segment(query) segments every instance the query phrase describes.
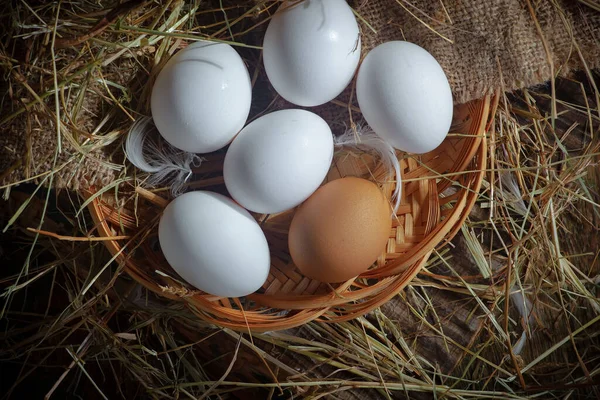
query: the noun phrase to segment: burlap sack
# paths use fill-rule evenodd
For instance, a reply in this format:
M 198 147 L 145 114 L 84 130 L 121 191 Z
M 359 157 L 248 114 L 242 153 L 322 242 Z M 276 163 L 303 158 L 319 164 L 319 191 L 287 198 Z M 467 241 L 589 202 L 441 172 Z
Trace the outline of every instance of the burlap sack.
M 584 56 L 588 68 L 597 68 L 600 63 L 600 14 L 576 1 L 548 0 L 471 0 L 357 0 L 352 2 L 360 17 L 371 26 L 361 23 L 364 54 L 378 44 L 391 40 L 407 40 L 423 46 L 435 56 L 447 73 L 457 104 L 481 97 L 498 89 L 511 90 L 544 82 L 551 78 L 551 73 L 564 76 L 574 69 L 582 68 Z M 7 123 L 0 124 L 0 183 L 4 185 L 39 176 L 34 182 L 40 181 L 51 170 L 58 138 L 51 118 L 36 106 Z M 53 187 L 76 189 L 92 185 L 104 186 L 122 172 L 109 164 L 115 154 L 117 163 L 123 154 L 117 144 L 86 154 L 78 154 L 70 144 L 63 141 L 64 149 L 57 164 L 63 168 L 54 175 Z M 90 96 L 85 99 L 91 105 L 79 113 L 79 121 L 71 121 L 86 132 L 92 133 L 95 125 L 88 122 L 102 117 L 108 97 L 103 86 L 88 91 Z M 348 123 L 348 112 L 342 117 L 338 107 L 320 107 L 315 110 L 329 121 L 335 132 Z M 14 80 L 16 88 L 21 88 L 24 98 L 13 99 L 13 109 L 8 109 L 4 101 L 1 120 L 24 102 L 32 102 L 31 94 Z M 29 70 L 26 76 L 30 87 L 35 87 L 41 79 L 35 70 Z M 146 73 L 138 64 L 132 63 L 126 68 L 133 68 L 127 76 L 134 76 L 135 72 Z M 259 41 L 266 24 L 254 29 L 252 40 Z M 12 77 L 14 65 L 2 65 L 4 76 Z M 24 39 L 12 38 L 13 47 L 23 47 Z M 112 124 L 126 125 L 128 119 L 122 116 Z M 38 36 L 30 39 L 29 46 L 35 48 L 35 41 L 44 39 Z M 53 95 L 45 100 L 49 109 L 53 109 Z M 82 57 L 76 51 L 66 49 L 59 52 L 71 51 L 74 57 Z M 261 13 L 254 18 L 266 18 L 268 13 Z M 105 128 L 95 134 L 106 135 Z M 277 102 L 280 107 L 289 106 L 283 102 Z M 85 136 L 73 135 L 83 141 Z M 122 82 L 126 87 L 130 82 Z
M 43 181 L 43 185 L 58 188 L 68 188 L 73 190 L 86 189 L 92 187 L 103 187 L 111 183 L 116 178 L 118 170 L 112 167 L 110 161 L 112 157 L 106 148 L 90 152 L 84 155 L 75 150 L 67 141 L 61 141 L 63 148 L 54 161 L 58 138 L 53 122 L 44 115 L 40 115 L 36 118 L 24 117 L 5 127 L 0 128 L 0 185 L 6 185 L 24 182 L 38 183 Z
M 389 40 L 406 40 L 416 43 L 428 50 L 441 64 L 450 82 L 456 103 L 464 103 L 500 89 L 509 91 L 542 83 L 551 79 L 551 61 L 556 75 L 565 76 L 575 69 L 583 68 L 582 55 L 590 69 L 600 66 L 600 13 L 573 0 L 449 0 L 359 0 L 358 11 L 378 33 L 363 28 L 363 43 L 366 50 Z

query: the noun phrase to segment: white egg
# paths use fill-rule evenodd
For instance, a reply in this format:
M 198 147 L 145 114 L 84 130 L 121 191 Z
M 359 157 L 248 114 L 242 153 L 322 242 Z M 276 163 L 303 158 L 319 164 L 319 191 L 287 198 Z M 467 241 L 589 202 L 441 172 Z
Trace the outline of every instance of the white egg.
M 351 9 L 345 0 L 311 0 L 298 3 L 285 1 L 272 18 L 267 29 L 263 44 L 263 56 L 266 73 L 275 90 L 285 99 L 292 103 L 302 106 L 316 106 L 332 100 L 344 90 L 352 79 L 360 59 L 360 38 L 358 25 Z
M 306 200 L 321 184 L 330 168 L 333 155 L 333 137 L 329 126 L 321 117 L 308 111 L 295 109 L 277 111 L 260 117 L 245 127 L 232 143 L 227 152 L 224 163 L 224 181 L 232 197 L 244 207 L 252 211 L 262 213 L 275 213 L 291 209 Z
M 366 121 L 377 134 L 396 148 L 411 153 L 426 153 L 438 147 L 447 135 L 452 121 L 453 101 L 451 90 L 444 71 L 434 57 L 424 49 L 412 43 L 401 41 L 392 41 L 377 46 L 366 56 L 359 69 L 356 89 L 357 99 L 362 113 Z
M 250 110 L 252 89 L 247 68 L 239 55 L 230 45 L 207 42 L 197 42 L 180 51 L 170 59 L 160 72 L 152 90 L 151 103 L 152 116 L 157 129 L 167 142 L 184 151 L 195 153 L 208 153 L 226 146 L 244 126 Z
M 185 281 L 207 293 L 224 297 L 237 297 L 247 295 L 260 288 L 268 276 L 270 265 L 269 248 L 263 232 L 257 223 L 247 211 L 225 196 L 207 191 L 192 191 L 179 196 L 166 207 L 159 224 L 159 240 L 163 254 L 170 265 Z

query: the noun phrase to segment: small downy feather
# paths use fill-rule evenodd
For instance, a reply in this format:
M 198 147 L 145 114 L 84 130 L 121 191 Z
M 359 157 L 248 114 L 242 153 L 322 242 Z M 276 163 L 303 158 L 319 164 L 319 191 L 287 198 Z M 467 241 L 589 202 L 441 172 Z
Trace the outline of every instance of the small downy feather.
M 128 134 L 125 144 L 125 153 L 128 160 L 139 169 L 151 174 L 146 183 L 151 186 L 162 184 L 170 184 L 172 195 L 177 196 L 182 193 L 186 182 L 192 176 L 192 167 L 198 167 L 204 159 L 195 154 L 182 151 L 172 146 L 161 138 L 151 117 L 142 117 L 133 124 Z
M 388 143 L 377 135 L 372 130 L 363 128 L 359 126 L 354 129 L 348 129 L 343 135 L 334 138 L 334 143 L 336 147 L 344 147 L 355 148 L 367 152 L 375 153 L 381 160 L 389 171 L 391 175 L 395 174 L 397 183 L 394 191 L 392 195 L 394 202 L 394 214 L 397 212 L 401 198 L 401 178 L 400 165 L 394 148 Z
M 517 287 L 513 286 L 511 289 L 510 297 L 514 305 L 517 309 L 523 320 L 526 326 L 529 327 L 533 323 L 532 304 L 530 300 Z M 520 354 L 525 346 L 527 337 L 527 332 L 528 331 L 524 330 L 521 335 L 518 341 L 512 346 L 514 354 Z

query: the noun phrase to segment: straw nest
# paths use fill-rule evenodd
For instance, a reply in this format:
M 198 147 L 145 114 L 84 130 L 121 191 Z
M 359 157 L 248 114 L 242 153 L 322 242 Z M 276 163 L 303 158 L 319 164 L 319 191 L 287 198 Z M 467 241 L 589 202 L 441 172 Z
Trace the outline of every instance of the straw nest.
M 25 1 L 10 4 L 1 18 L 5 28 L 0 55 L 6 93 L 1 117 L 3 133 L 26 132 L 18 150 L 33 158 L 37 148 L 49 145 L 42 138 L 58 138 L 55 121 L 60 118 L 62 152 L 42 161 L 26 176 L 29 186 L 4 185 L 1 211 L 3 272 L 2 282 L 2 394 L 65 397 L 75 394 L 87 398 L 217 398 L 321 397 L 340 398 L 490 398 L 596 398 L 599 368 L 598 333 L 599 220 L 598 131 L 600 121 L 598 84 L 592 72 L 499 99 L 499 106 L 487 138 L 488 155 L 479 196 L 449 247 L 435 251 L 405 291 L 361 318 L 332 324 L 308 323 L 301 328 L 253 334 L 215 327 L 200 321 L 180 302 L 155 295 L 124 274 L 125 264 L 115 263 L 82 200 L 68 192 L 43 189 L 77 178 L 64 173 L 71 164 L 88 164 L 109 181 L 93 180 L 97 191 L 116 193 L 135 178 L 122 160 L 120 143 L 138 104 L 145 103 L 146 76 L 155 74 L 165 52 L 178 45 L 178 39 L 192 32 L 183 2 L 146 3 L 108 22 L 106 29 L 94 29 L 98 19 L 109 13 L 92 2 L 67 2 L 40 4 Z M 237 10 L 250 37 L 255 29 L 257 12 L 275 4 L 268 1 L 256 9 L 224 5 L 227 16 Z M 222 9 L 201 3 L 200 11 L 211 19 L 206 30 L 227 32 Z M 75 47 L 50 51 L 49 44 L 60 38 L 82 39 Z M 169 26 L 154 25 L 142 32 L 138 27 L 143 23 L 168 20 Z M 340 99 L 338 111 L 348 113 L 348 104 Z M 263 109 L 280 105 L 264 101 Z M 251 71 L 260 83 L 260 71 Z M 15 165 L 3 166 L 5 172 Z
M 471 209 L 481 185 L 486 158 L 485 131 L 490 123 L 491 98 L 486 98 L 457 107 L 452 130 L 448 138 L 438 149 L 422 156 L 409 156 L 400 154 L 403 183 L 401 207 L 394 219 L 387 247 L 377 261 L 377 265 L 357 278 L 339 285 L 328 285 L 305 278 L 293 264 L 287 248 L 287 231 L 294 211 L 277 215 L 257 216 L 269 241 L 272 262 L 269 276 L 262 289 L 243 299 L 225 299 L 199 292 L 182 281 L 169 266 L 155 245 L 157 219 L 166 203 L 162 187 L 151 192 L 142 188 L 146 177 L 142 175 L 120 186 L 118 193 L 108 192 L 103 188 L 91 187 L 86 200 L 99 233 L 117 261 L 124 264 L 126 272 L 146 287 L 169 298 L 182 300 L 202 319 L 237 330 L 268 331 L 295 327 L 315 319 L 323 321 L 340 321 L 357 317 L 379 306 L 402 290 L 427 261 L 432 249 L 453 237 Z M 357 175 L 377 182 L 389 198 L 396 182 L 385 168 L 370 156 L 354 152 L 337 154 L 327 180 L 349 175 Z M 249 53 L 247 61 L 255 70 L 254 77 L 255 111 L 250 118 L 280 108 L 289 108 L 270 89 L 261 64 L 253 64 L 257 55 Z M 341 98 L 346 100 L 345 110 L 334 102 L 317 109 L 334 130 L 342 125 L 351 126 L 362 119 L 352 98 L 353 86 Z M 222 152 L 211 157 L 195 173 L 195 177 L 187 186 L 191 189 L 205 188 L 222 192 Z M 153 77 L 167 58 L 182 45 L 168 47 L 143 89 L 146 94 L 150 90 Z M 255 38 L 244 35 L 237 40 L 251 46 Z M 141 102 L 140 109 L 147 109 L 147 102 Z
M 426 263 L 431 251 L 443 241 L 452 238 L 470 211 L 481 185 L 486 157 L 484 132 L 488 122 L 490 98 L 457 107 L 453 134 L 436 150 L 421 157 L 402 157 L 403 196 L 390 233 L 387 247 L 377 260 L 376 266 L 357 277 L 339 285 L 328 285 L 304 277 L 292 263 L 287 246 L 287 234 L 294 210 L 276 215 L 257 215 L 269 242 L 271 253 L 271 271 L 262 289 L 244 299 L 227 299 L 205 294 L 182 282 L 166 262 L 156 244 L 157 218 L 167 203 L 166 199 L 144 189 L 137 188 L 137 195 L 118 195 L 126 200 L 120 205 L 113 194 L 96 195 L 92 190 L 86 203 L 90 203 L 90 211 L 100 234 L 108 239 L 115 237 L 120 239 L 104 241 L 116 260 L 124 264 L 127 272 L 147 288 L 170 298 L 183 300 L 201 318 L 219 325 L 242 331 L 268 331 L 294 327 L 315 319 L 333 322 L 355 318 L 381 305 L 402 290 Z M 397 182 L 385 167 L 370 155 L 349 151 L 342 151 L 334 157 L 334 163 L 326 181 L 349 175 L 361 176 L 379 183 L 389 199 Z M 189 187 L 222 191 L 222 156 L 215 156 L 196 171 L 196 178 Z

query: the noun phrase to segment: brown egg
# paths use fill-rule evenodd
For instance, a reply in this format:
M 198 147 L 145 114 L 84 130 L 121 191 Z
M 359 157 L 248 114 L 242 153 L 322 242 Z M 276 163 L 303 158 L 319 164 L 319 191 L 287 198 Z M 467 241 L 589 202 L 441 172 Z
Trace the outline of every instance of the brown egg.
M 291 256 L 295 264 L 305 276 L 323 282 L 342 282 L 358 275 L 367 270 L 384 250 L 391 231 L 391 205 L 376 184 L 367 180 L 354 177 L 346 177 L 328 183 L 320 188 L 297 210 L 290 227 L 288 243 Z

